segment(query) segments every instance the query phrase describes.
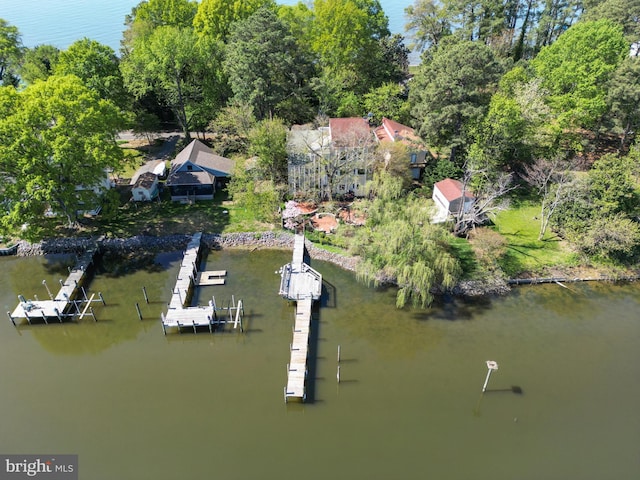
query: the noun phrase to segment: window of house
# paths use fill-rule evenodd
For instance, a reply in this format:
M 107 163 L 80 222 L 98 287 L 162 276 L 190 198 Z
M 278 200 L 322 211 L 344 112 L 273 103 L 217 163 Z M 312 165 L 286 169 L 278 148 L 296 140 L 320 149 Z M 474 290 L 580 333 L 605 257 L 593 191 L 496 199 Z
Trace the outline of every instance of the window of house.
M 417 162 L 417 153 L 411 153 L 410 158 L 412 159 L 410 160 L 412 164 Z

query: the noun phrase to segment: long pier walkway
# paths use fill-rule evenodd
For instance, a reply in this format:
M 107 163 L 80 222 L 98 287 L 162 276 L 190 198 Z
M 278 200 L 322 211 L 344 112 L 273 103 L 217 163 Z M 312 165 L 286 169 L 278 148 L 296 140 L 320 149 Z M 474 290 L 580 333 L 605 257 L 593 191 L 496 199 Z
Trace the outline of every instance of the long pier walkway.
M 244 313 L 242 299 L 236 304 L 235 299 L 226 307 L 217 307 L 214 296 L 207 306 L 190 306 L 194 289 L 199 285 L 223 284 L 226 271 L 198 272 L 202 234 L 203 232 L 195 233 L 186 248 L 169 304 L 167 314 L 161 314 L 162 325 L 165 335 L 168 328 L 174 328 L 181 332 L 183 328 L 192 328 L 195 333 L 198 327 L 208 327 L 210 333 L 221 325 L 232 323 L 234 327 L 243 330 L 242 317 Z M 222 316 L 218 313 L 222 311 L 226 311 Z
M 51 300 L 25 299 L 22 295 L 18 295 L 20 302 L 13 312 L 7 312 L 10 320 L 16 326 L 16 320 L 26 319 L 30 325 L 33 320 L 42 320 L 46 323 L 53 319 L 63 322 L 63 318 L 88 315 L 95 317 L 92 312 L 86 313 L 92 301 L 104 301 L 99 292 L 100 300 L 94 300 L 94 294 L 90 299 L 86 299 L 86 293 L 83 287 L 89 270 L 99 247 L 95 246 L 79 257 L 73 269 L 69 270 L 69 275 L 65 281 L 60 280 L 60 289 L 54 298 L 44 280 L 43 281 Z M 79 305 L 86 303 L 86 307 L 81 313 Z
M 293 332 L 293 338 L 290 348 L 290 361 L 287 367 L 287 385 L 284 390 L 285 403 L 290 399 L 306 400 L 306 383 L 308 371 L 309 340 L 313 302 L 321 297 L 322 285 L 322 275 L 311 267 L 304 243 L 304 235 L 298 234 L 295 239 L 292 262 L 281 268 L 281 277 L 280 294 L 283 298 L 296 301 L 296 311 Z

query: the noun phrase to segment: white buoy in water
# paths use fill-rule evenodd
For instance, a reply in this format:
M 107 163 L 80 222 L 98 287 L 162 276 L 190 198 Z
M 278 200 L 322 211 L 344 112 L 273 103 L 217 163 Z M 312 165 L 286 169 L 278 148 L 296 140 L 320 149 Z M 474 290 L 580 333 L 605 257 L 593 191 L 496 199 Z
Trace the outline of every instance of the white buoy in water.
M 491 360 L 487 360 L 486 363 L 488 370 L 486 378 L 483 387 L 482 392 L 484 393 L 486 390 L 489 380 L 490 377 L 493 370 L 498 370 L 498 366 L 497 362 Z

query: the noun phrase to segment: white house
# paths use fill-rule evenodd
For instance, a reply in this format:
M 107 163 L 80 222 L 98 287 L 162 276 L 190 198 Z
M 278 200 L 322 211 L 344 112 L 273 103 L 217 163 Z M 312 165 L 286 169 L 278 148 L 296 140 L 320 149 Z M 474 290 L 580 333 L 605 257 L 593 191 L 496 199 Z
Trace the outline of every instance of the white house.
M 288 138 L 288 171 L 289 191 L 293 196 L 299 192 L 315 192 L 321 200 L 333 195 L 362 197 L 366 194 L 365 184 L 372 178 L 372 152 L 375 145 L 375 140 L 367 119 L 359 117 L 331 118 L 328 126 L 313 130 L 293 127 Z
M 445 221 L 451 216 L 469 212 L 476 199 L 471 192 L 465 189 L 461 181 L 448 178 L 434 184 L 434 186 L 432 198 L 435 204 L 437 211 L 433 218 L 433 223 L 440 223 Z
M 132 188 L 132 197 L 134 201 L 151 201 L 158 197 L 159 193 L 159 186 L 158 176 L 151 172 L 145 172 L 138 176 L 138 178 Z

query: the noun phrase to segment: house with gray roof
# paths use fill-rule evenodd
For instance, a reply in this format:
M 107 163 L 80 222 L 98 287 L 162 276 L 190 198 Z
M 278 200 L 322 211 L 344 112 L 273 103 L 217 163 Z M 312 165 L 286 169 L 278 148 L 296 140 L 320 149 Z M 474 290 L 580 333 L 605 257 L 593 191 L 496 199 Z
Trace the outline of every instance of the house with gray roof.
M 207 146 L 199 140 L 195 139 L 172 160 L 167 182 L 173 201 L 185 201 L 208 200 L 213 199 L 216 190 L 222 188 L 228 181 L 233 171 L 234 165 L 233 160 L 217 155 Z

